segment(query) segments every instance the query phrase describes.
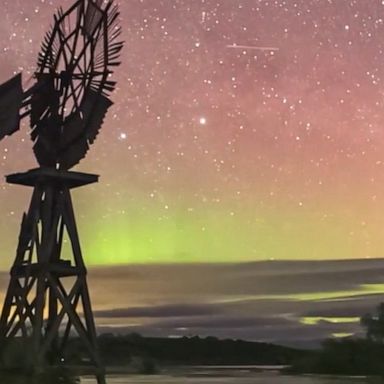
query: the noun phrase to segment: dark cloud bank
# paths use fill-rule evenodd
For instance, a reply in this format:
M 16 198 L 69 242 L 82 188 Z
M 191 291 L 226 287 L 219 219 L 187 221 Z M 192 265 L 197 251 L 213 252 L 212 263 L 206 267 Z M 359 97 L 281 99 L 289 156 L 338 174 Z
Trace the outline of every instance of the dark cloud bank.
M 89 271 L 89 280 L 96 320 L 100 332 L 139 332 L 145 335 L 164 336 L 199 335 L 203 336 L 210 335 L 222 338 L 237 338 L 266 341 L 297 346 L 316 346 L 324 338 L 346 333 L 363 334 L 357 319 L 365 313 L 372 311 L 384 298 L 384 259 L 349 261 L 281 261 L 234 264 L 184 264 L 162 265 L 139 265 L 96 268 Z M 7 285 L 8 274 L 0 272 L 0 283 L 3 293 Z
M 140 332 L 146 335 L 167 336 L 196 335 L 211 335 L 219 337 L 266 341 L 299 346 L 316 346 L 323 339 L 335 335 L 352 333 L 363 335 L 357 318 L 375 308 L 384 298 L 384 259 L 341 261 L 281 261 L 232 264 L 191 264 L 122 266 L 91 269 L 89 279 L 94 303 L 96 320 L 101 331 L 126 332 Z

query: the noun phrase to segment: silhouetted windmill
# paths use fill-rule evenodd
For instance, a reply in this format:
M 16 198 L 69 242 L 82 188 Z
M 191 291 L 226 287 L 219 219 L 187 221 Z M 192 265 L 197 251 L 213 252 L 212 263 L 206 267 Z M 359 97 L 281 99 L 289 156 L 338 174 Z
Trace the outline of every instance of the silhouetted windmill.
M 35 74 L 36 82 L 31 88 L 23 92 L 20 73 L 0 87 L 0 139 L 17 131 L 21 119 L 29 116 L 34 152 L 40 167 L 25 173 L 9 175 L 6 179 L 8 183 L 34 187 L 29 210 L 23 216 L 16 255 L 0 321 L 0 347 L 4 364 L 7 345 L 15 341 L 15 337 L 23 337 L 27 357 L 24 363 L 33 371 L 43 370 L 48 366 L 59 366 L 67 362 L 66 348 L 70 334 L 77 334 L 86 353 L 82 363 L 98 376 L 99 384 L 105 381 L 97 349 L 95 327 L 86 280 L 86 269 L 82 256 L 70 193 L 71 189 L 99 181 L 97 175 L 68 171 L 84 157 L 99 132 L 108 109 L 112 103 L 107 96 L 116 86 L 110 79 L 113 67 L 119 65 L 118 59 L 123 43 L 118 40 L 121 32 L 118 22 L 118 7 L 110 0 L 78 0 L 66 11 L 59 9 L 55 16 L 52 28 L 45 36 L 38 59 L 38 67 Z M 65 235 L 70 240 L 71 252 L 69 257 L 62 252 Z

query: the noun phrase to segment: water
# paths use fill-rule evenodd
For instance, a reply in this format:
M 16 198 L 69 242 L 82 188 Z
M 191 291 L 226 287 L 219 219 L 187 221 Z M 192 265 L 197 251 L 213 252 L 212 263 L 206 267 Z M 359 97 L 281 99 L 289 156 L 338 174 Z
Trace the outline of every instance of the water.
M 229 367 L 223 368 L 202 366 L 198 367 L 181 368 L 164 371 L 160 374 L 156 375 L 144 375 L 122 374 L 109 375 L 107 378 L 107 384 L 379 384 L 383 384 L 384 382 L 373 378 L 356 377 L 304 376 L 291 376 L 279 374 L 277 370 L 260 371 L 260 369 L 251 366 L 247 368 L 243 367 Z M 74 378 L 58 381 L 57 378 L 51 377 L 44 381 L 36 380 L 32 380 L 28 377 L 12 376 L 12 381 L 1 377 L 0 384 L 38 384 L 56 384 L 60 383 L 73 384 L 77 383 L 86 384 L 96 384 L 96 379 L 93 377 L 82 377 L 80 381 Z
M 298 376 L 287 376 L 270 373 L 266 374 L 262 373 L 244 374 L 230 375 L 203 376 L 179 375 L 164 375 L 142 376 L 127 376 L 121 375 L 111 376 L 107 378 L 107 384 L 220 384 L 306 384 L 363 384 L 372 383 L 368 379 L 360 378 L 342 378 Z M 95 380 L 90 378 L 83 378 L 80 384 L 96 384 Z

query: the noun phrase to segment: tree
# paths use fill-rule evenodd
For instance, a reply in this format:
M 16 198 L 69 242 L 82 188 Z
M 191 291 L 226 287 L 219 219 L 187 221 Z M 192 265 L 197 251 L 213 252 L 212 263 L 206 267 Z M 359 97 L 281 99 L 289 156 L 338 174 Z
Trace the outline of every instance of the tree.
M 384 343 L 384 303 L 382 303 L 377 307 L 376 314 L 373 315 L 369 313 L 361 317 L 360 321 L 362 326 L 366 329 L 367 338 L 370 340 L 381 343 Z

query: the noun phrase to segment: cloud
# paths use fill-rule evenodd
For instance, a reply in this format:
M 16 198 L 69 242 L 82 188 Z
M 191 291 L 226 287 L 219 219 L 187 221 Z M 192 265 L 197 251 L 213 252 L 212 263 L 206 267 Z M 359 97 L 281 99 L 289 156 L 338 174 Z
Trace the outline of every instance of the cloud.
M 295 324 L 293 321 L 279 317 L 268 317 L 246 316 L 237 316 L 233 315 L 227 315 L 191 318 L 183 318 L 169 319 L 153 323 L 151 325 L 158 328 L 171 329 L 178 329 L 182 328 L 193 329 L 211 329 L 215 330 L 220 329 L 236 329 L 234 328 L 243 329 L 247 328 L 256 329 L 269 327 L 284 326 L 288 327 L 291 325 Z
M 136 317 L 140 318 L 147 317 L 145 318 L 179 317 L 187 316 L 194 317 L 204 315 L 212 315 L 222 311 L 218 306 L 202 305 L 198 304 L 194 305 L 175 304 L 173 305 L 151 306 L 121 308 L 106 310 L 100 310 L 94 312 L 95 317 L 110 318 L 127 318 Z
M 384 272 L 384 260 L 334 261 L 283 261 L 228 264 L 188 264 L 138 265 L 98 268 L 89 270 L 89 283 L 96 320 L 99 331 L 129 332 L 134 331 L 153 336 L 212 335 L 217 337 L 267 341 L 299 346 L 319 344 L 321 340 L 334 334 L 351 333 L 362 335 L 363 331 L 359 323 L 337 323 L 320 319 L 312 324 L 303 324 L 303 318 L 358 318 L 368 312 L 372 312 L 384 296 L 383 276 Z M 0 285 L 4 293 L 8 280 L 8 274 L 0 273 Z

